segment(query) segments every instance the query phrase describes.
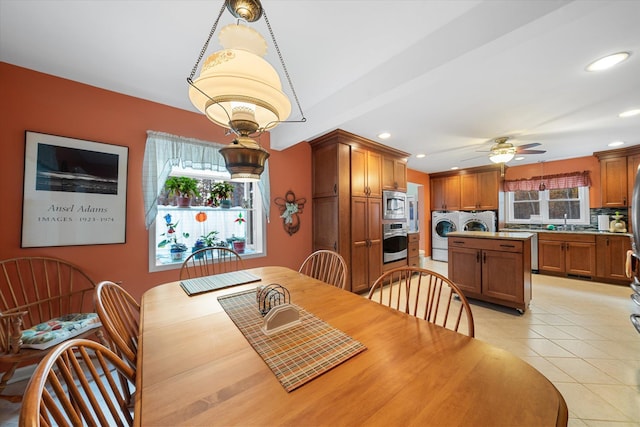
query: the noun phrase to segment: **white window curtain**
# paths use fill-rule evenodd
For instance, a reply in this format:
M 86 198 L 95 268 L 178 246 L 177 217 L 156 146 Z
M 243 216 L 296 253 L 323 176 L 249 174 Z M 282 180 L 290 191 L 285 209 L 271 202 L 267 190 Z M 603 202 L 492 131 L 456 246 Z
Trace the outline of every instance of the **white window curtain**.
M 218 150 L 226 145 L 218 143 L 177 136 L 165 133 L 153 131 L 147 131 L 147 137 L 144 156 L 142 176 L 142 182 L 145 213 L 145 225 L 148 230 L 157 215 L 157 199 L 160 194 L 173 166 L 178 166 L 200 170 L 226 171 L 225 162 Z M 269 221 L 270 206 L 269 163 L 267 159 L 264 171 L 258 184 L 262 198 L 265 215 Z

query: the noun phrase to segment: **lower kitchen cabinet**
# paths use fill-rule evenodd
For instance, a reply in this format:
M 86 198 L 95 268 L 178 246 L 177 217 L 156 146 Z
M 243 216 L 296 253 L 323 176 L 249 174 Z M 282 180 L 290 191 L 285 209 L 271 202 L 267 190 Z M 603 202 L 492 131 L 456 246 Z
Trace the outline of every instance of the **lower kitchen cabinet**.
M 449 246 L 448 273 L 449 278 L 460 287 L 466 297 L 477 299 L 517 309 L 520 313 L 524 313 L 531 299 L 531 234 L 525 233 L 455 232 L 448 235 Z
M 351 291 L 356 293 L 368 290 L 374 282 L 382 273 L 382 227 L 381 222 L 382 200 L 378 198 L 352 197 L 351 218 Z
M 596 236 L 591 234 L 565 233 L 540 233 L 538 243 L 538 255 L 539 273 L 576 276 L 590 278 L 596 275 Z
M 408 266 L 420 267 L 419 248 L 419 241 L 420 237 L 419 233 L 408 233 L 407 256 L 407 260 Z
M 625 272 L 626 252 L 631 249 L 631 238 L 627 235 L 596 235 L 596 275 L 598 280 L 609 282 L 624 284 L 628 284 L 631 279 L 627 278 Z

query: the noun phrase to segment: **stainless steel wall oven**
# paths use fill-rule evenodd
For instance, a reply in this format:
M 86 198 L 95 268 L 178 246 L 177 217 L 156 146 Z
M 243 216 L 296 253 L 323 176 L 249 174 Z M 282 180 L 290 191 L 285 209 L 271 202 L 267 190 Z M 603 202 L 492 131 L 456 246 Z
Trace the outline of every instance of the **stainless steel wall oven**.
M 407 226 L 405 222 L 390 222 L 383 224 L 383 263 L 388 263 L 408 258 L 407 257 L 407 247 L 408 243 Z

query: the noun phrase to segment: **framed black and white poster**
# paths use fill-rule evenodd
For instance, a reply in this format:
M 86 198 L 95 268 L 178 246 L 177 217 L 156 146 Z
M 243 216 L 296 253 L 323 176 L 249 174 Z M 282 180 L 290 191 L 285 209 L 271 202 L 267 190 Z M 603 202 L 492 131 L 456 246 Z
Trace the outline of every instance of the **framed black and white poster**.
M 38 247 L 124 243 L 126 226 L 126 203 L 128 147 L 120 146 L 27 131 L 26 135 L 22 231 L 21 248 Z

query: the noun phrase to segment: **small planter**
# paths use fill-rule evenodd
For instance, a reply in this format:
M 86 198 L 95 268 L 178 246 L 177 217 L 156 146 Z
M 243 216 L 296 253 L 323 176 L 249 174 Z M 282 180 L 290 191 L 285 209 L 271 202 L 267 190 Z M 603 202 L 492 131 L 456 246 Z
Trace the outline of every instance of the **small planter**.
M 171 259 L 173 261 L 179 261 L 183 260 L 185 252 L 184 250 L 177 248 L 172 248 L 170 249 Z
M 191 197 L 176 196 L 177 207 L 185 208 L 190 207 L 191 203 Z
M 237 240 L 232 242 L 233 248 L 234 251 L 240 254 L 244 253 L 245 249 L 245 241 L 239 241 Z
M 223 209 L 230 209 L 232 205 L 232 204 L 231 200 L 227 199 L 224 199 L 220 201 L 220 207 Z
M 201 249 L 205 248 L 206 246 L 203 244 L 197 244 L 192 247 L 192 253 L 194 253 Z M 197 254 L 193 257 L 196 259 L 202 259 L 204 255 L 204 253 L 199 253 L 201 254 Z

